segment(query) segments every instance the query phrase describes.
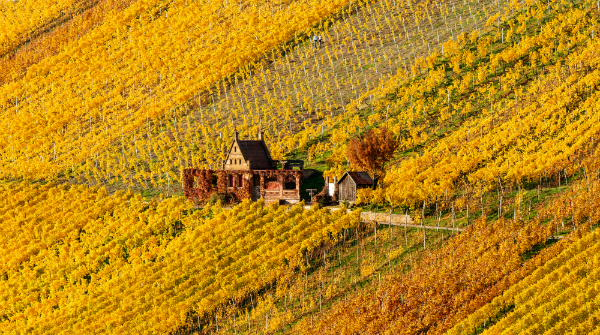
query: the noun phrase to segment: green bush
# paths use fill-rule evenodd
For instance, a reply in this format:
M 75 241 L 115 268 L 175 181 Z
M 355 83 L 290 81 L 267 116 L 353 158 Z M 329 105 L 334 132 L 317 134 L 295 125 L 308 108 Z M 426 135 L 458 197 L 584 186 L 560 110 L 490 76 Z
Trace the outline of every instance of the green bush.
M 207 204 L 212 205 L 217 204 L 215 203 L 219 202 L 222 204 L 226 203 L 226 197 L 224 194 L 214 193 L 206 200 Z

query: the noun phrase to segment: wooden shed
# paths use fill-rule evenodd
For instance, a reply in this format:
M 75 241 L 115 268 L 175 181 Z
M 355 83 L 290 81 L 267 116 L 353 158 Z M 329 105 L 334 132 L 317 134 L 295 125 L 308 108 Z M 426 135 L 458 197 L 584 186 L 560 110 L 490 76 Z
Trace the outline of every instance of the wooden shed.
M 348 171 L 340 178 L 336 185 L 338 189 L 338 200 L 342 201 L 346 200 L 350 202 L 356 202 L 356 193 L 358 189 L 365 188 L 372 188 L 375 184 L 372 178 L 365 172 L 352 172 Z

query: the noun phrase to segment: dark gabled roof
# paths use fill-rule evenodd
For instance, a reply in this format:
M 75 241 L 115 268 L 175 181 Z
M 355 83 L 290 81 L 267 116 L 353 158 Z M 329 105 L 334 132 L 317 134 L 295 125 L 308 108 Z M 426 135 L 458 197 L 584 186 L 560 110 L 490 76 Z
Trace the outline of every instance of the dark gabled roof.
M 342 176 L 338 182 L 338 183 L 342 181 L 346 176 L 350 177 L 354 181 L 357 186 L 370 186 L 374 185 L 374 182 L 372 178 L 365 172 L 360 172 L 348 171 Z
M 272 169 L 271 161 L 270 160 L 270 156 L 264 143 L 260 140 L 237 140 L 241 152 L 245 160 L 251 160 L 251 168 L 260 170 L 267 169 Z

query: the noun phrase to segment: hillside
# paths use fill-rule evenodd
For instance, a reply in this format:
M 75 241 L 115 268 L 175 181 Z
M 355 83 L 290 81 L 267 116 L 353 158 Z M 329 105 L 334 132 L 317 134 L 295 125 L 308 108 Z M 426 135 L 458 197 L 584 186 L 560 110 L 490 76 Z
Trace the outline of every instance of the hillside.
M 351 334 L 405 334 L 596 333 L 600 330 L 596 299 L 600 161 L 596 150 L 600 128 L 597 108 L 600 50 L 597 35 L 600 8 L 595 1 L 387 1 L 316 0 L 215 2 L 178 0 L 0 2 L 0 24 L 7 28 L 0 41 L 0 136 L 0 292 L 0 332 L 4 333 Z M 377 187 L 358 191 L 359 202 L 350 207 L 266 205 L 263 201 L 226 204 L 216 201 L 195 205 L 181 196 L 181 169 L 216 167 L 236 129 L 247 139 L 264 129 L 273 158 L 301 159 L 318 172 L 303 188 L 322 186 L 322 176 L 339 176 L 353 167 L 346 154 L 349 140 L 386 126 L 400 144 Z M 408 215 L 419 228 L 394 225 L 389 222 L 360 222 L 361 210 Z M 314 34 L 324 37 L 322 46 L 311 42 Z
M 593 245 L 597 231 L 597 210 L 598 200 L 595 191 L 599 181 L 579 182 L 570 190 L 552 200 L 531 220 L 513 220 L 504 218 L 493 222 L 479 221 L 470 227 L 467 233 L 463 233 L 452 239 L 439 251 L 431 251 L 413 271 L 392 273 L 374 292 L 361 292 L 352 300 L 335 304 L 329 312 L 322 315 L 319 324 L 309 326 L 307 321 L 301 329 L 303 333 L 331 334 L 360 332 L 370 334 L 386 333 L 413 334 L 424 332 L 435 334 L 447 333 L 459 334 L 488 333 L 521 333 L 527 330 L 533 333 L 561 333 L 560 328 L 552 329 L 555 325 L 563 328 L 597 330 L 598 325 L 590 313 L 580 313 L 581 318 L 572 317 L 569 311 L 590 308 L 594 302 L 590 295 L 579 295 L 567 303 L 567 293 L 578 288 L 589 289 L 597 283 L 591 260 L 582 261 L 591 251 L 582 252 Z M 557 232 L 570 233 L 557 242 L 548 238 Z M 533 299 L 546 302 L 553 305 L 533 304 Z M 533 305 L 540 308 L 527 315 Z M 555 286 L 550 289 L 547 282 Z
M 188 41 L 187 47 L 168 47 L 158 40 L 166 36 L 162 27 L 169 19 L 169 12 L 182 13 L 179 7 L 164 8 L 146 1 L 110 18 L 122 17 L 121 21 L 105 22 L 96 29 L 104 38 L 87 34 L 71 45 L 77 52 L 70 50 L 45 58 L 30 69 L 28 77 L 3 86 L 14 91 L 5 97 L 5 125 L 14 132 L 14 123 L 22 126 L 15 137 L 5 138 L 5 157 L 13 157 L 19 151 L 25 152 L 25 169 L 19 159 L 4 159 L 4 177 L 16 178 L 65 180 L 75 178 L 82 182 L 122 187 L 165 188 L 168 193 L 180 180 L 180 168 L 214 165 L 222 156 L 224 145 L 231 139 L 234 123 L 245 136 L 253 136 L 260 126 L 265 131 L 275 157 L 280 157 L 331 127 L 325 120 L 346 115 L 347 105 L 384 78 L 412 65 L 416 58 L 430 50 L 441 49 L 441 43 L 473 27 L 483 27 L 489 16 L 502 8 L 477 1 L 462 4 L 382 2 L 359 7 L 348 2 L 333 3 L 325 7 L 317 3 L 297 3 L 291 10 L 271 2 L 247 7 L 232 6 L 226 10 L 239 11 L 248 16 L 247 26 L 241 25 L 239 35 L 231 35 L 224 26 L 209 26 L 189 36 L 180 36 Z M 215 59 L 229 59 L 222 66 L 247 65 L 236 71 L 217 72 L 201 85 L 196 78 L 205 78 L 214 68 L 197 68 L 196 73 L 180 76 L 186 61 L 207 64 L 212 61 L 202 53 L 195 53 L 206 43 L 220 43 L 218 39 L 208 41 L 201 36 L 219 36 L 226 33 L 230 40 L 227 45 L 221 44 L 221 51 L 238 55 L 235 41 L 247 41 L 248 36 L 254 35 L 256 51 L 239 61 L 214 55 Z M 249 26 L 266 12 L 285 11 L 286 15 L 320 19 L 292 33 L 294 28 L 275 36 L 263 34 L 264 27 Z M 143 36 L 155 36 L 157 45 L 179 51 L 171 55 L 169 61 L 143 57 L 159 57 L 146 51 L 156 47 L 140 44 Z M 192 18 L 216 14 L 217 8 L 207 8 L 194 15 L 170 17 L 181 25 L 182 31 L 196 25 Z M 88 69 L 78 73 L 61 72 L 59 76 L 68 80 L 58 88 L 49 67 L 74 62 L 78 63 L 64 69 Z M 111 65 L 92 59 L 71 59 L 72 54 L 96 54 L 115 60 Z M 16 88 L 23 86 L 23 81 L 37 79 L 44 85 L 31 94 Z M 325 44 L 315 51 L 308 40 L 315 32 L 325 36 Z M 59 123 L 39 120 L 28 110 L 40 108 Z M 69 116 L 53 101 L 68 101 L 68 107 L 83 112 Z M 49 83 L 54 83 L 49 92 L 60 95 L 55 99 L 43 92 Z M 91 83 L 73 90 L 71 82 Z M 133 57 L 137 60 L 124 64 L 118 60 Z M 318 11 L 313 14 L 305 11 L 303 5 Z M 140 23 L 132 26 L 130 21 L 139 16 Z M 170 43 L 178 43 L 178 38 L 169 38 Z M 159 70 L 162 63 L 169 71 Z M 376 13 L 386 14 L 376 20 Z M 307 134 L 296 135 L 303 128 Z M 36 146 L 28 141 L 36 138 Z M 343 11 L 331 13 L 337 8 Z M 162 100 L 166 105 L 158 107 Z
M 254 203 L 246 202 L 228 211 L 217 206 L 196 210 L 182 197 L 147 203 L 138 195 L 122 193 L 107 195 L 105 191 L 84 187 L 8 185 L 1 188 L 2 228 L 2 283 L 0 325 L 5 333 L 40 331 L 55 333 L 68 329 L 75 332 L 149 332 L 158 333 L 210 320 L 215 310 L 229 301 L 243 301 L 250 295 L 255 294 L 276 279 L 293 274 L 294 269 L 310 259 L 309 253 L 322 244 L 326 245 L 337 239 L 341 230 L 353 228 L 358 220 L 356 214 L 314 208 L 306 211 L 302 207 L 266 206 L 262 201 Z
M 0 134 L 0 159 L 2 178 L 37 180 L 59 178 L 81 163 L 94 163 L 97 172 L 99 163 L 104 163 L 104 169 L 111 177 L 116 174 L 109 167 L 111 162 L 98 162 L 97 158 L 102 151 L 139 129 L 161 128 L 162 117 L 171 118 L 176 109 L 185 109 L 185 103 L 223 79 L 238 72 L 243 73 L 252 61 L 275 49 L 282 43 L 350 4 L 350 1 L 296 1 L 288 3 L 259 2 L 251 1 L 204 5 L 198 2 L 185 1 L 139 0 L 99 22 L 97 27 L 64 45 L 61 40 L 52 40 L 62 45 L 49 47 L 62 50 L 41 59 L 34 53 L 30 54 L 37 62 L 27 68 L 27 75 L 0 86 L 3 110 L 0 125 L 11 132 Z M 25 3 L 17 2 L 4 5 L 24 11 Z M 279 30 L 268 29 L 272 25 L 278 25 Z

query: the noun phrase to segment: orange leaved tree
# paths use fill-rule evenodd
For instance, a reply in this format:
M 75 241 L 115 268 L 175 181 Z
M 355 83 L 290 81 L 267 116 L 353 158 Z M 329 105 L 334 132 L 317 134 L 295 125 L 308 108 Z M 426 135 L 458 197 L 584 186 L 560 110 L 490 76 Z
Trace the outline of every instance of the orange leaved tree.
M 361 138 L 355 138 L 350 141 L 347 147 L 347 157 L 354 169 L 363 170 L 370 173 L 376 182 L 384 173 L 384 166 L 393 156 L 400 143 L 394 138 L 394 134 L 385 127 L 380 128 L 370 130 Z

